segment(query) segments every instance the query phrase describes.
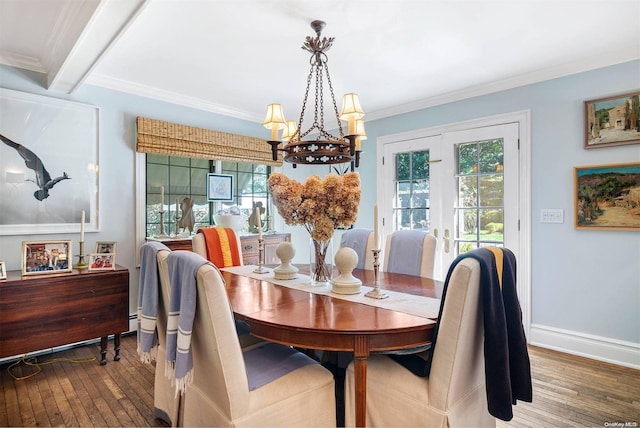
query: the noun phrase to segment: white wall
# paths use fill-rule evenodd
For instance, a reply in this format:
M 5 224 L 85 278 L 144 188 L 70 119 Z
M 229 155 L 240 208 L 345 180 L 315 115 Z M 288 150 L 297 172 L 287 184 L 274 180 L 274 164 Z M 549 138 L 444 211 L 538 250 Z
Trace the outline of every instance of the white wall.
M 626 92 L 640 88 L 640 60 L 623 64 L 379 120 L 367 122 L 368 139 L 364 143 L 360 171 L 363 191 L 361 208 L 356 226 L 372 227 L 372 209 L 376 196 L 375 140 L 381 136 L 515 111 L 532 110 L 532 220 L 532 328 L 530 339 L 535 343 L 633 366 L 640 366 L 640 233 L 617 231 L 578 231 L 573 228 L 573 166 L 640 161 L 640 145 L 583 150 L 583 101 Z M 42 76 L 0 65 L 0 86 L 10 89 L 67 99 L 100 107 L 100 180 L 101 232 L 86 235 L 87 246 L 97 241 L 118 240 L 118 263 L 129 268 L 131 273 L 131 313 L 135 312 L 137 289 L 135 234 L 135 116 L 142 116 L 250 136 L 265 137 L 262 125 L 86 85 L 72 96 L 48 93 L 43 89 Z M 37 239 L 78 239 L 68 235 L 24 236 L 0 236 L 0 257 L 11 271 L 20 268 L 21 241 Z M 308 237 L 302 228 L 282 226 L 283 231 L 292 232 L 300 263 L 308 260 Z M 561 208 L 565 210 L 565 224 L 539 224 L 539 211 L 544 208 Z M 328 167 L 292 167 L 286 163 L 282 171 L 301 181 L 310 173 L 327 174 Z

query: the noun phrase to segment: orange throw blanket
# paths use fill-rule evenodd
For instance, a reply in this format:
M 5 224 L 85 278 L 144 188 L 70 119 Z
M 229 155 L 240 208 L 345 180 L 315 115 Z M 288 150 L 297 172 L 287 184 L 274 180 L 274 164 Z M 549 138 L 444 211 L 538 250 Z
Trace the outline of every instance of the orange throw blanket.
M 221 268 L 241 265 L 241 260 L 239 250 L 238 239 L 233 229 L 220 227 L 212 227 L 208 228 L 201 228 L 196 232 L 204 235 L 207 252 L 207 259 L 213 263 L 217 267 Z

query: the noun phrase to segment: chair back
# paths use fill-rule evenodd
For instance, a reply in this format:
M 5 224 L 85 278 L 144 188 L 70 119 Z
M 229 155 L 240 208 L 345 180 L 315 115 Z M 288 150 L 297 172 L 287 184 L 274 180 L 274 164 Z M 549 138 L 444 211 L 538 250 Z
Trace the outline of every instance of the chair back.
M 243 265 L 242 249 L 240 239 L 233 229 L 220 227 L 200 228 L 192 240 L 192 250 L 206 259 L 210 261 L 219 268 Z
M 432 406 L 439 409 L 448 409 L 473 390 L 479 388 L 483 388 L 484 408 L 486 412 L 485 378 L 483 313 L 481 298 L 480 275 L 480 264 L 476 259 L 470 257 L 460 260 L 454 268 L 448 280 L 445 300 L 438 326 L 437 339 L 432 357 L 431 368 L 429 376 L 429 398 Z
M 374 246 L 374 235 L 372 230 L 363 228 L 353 228 L 343 233 L 341 237 L 340 247 L 348 247 L 354 249 L 358 256 L 358 263 L 356 267 L 358 269 L 373 269 L 373 255 L 372 250 Z
M 387 236 L 385 245 L 384 262 L 381 269 L 386 272 L 399 273 L 429 278 L 433 278 L 435 262 L 436 238 L 425 231 L 416 229 L 417 230 L 404 230 L 396 231 Z
M 217 269 L 208 263 L 199 268 L 196 277 L 197 286 L 196 309 L 191 341 L 194 374 L 193 383 L 188 389 L 186 395 L 191 394 L 196 401 L 201 400 L 210 401 L 206 406 L 204 401 L 197 408 L 207 412 L 205 420 L 209 426 L 227 426 L 232 421 L 246 414 L 249 410 L 249 387 L 241 348 L 237 334 L 233 313 L 229 303 L 224 280 Z

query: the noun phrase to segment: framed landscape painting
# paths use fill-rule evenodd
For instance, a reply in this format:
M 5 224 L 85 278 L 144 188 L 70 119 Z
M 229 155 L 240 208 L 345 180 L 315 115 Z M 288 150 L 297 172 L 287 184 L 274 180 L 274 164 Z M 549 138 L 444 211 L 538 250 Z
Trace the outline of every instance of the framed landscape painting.
M 585 126 L 585 149 L 640 143 L 640 90 L 635 92 L 588 101 L 584 102 Z
M 95 106 L 0 88 L 0 174 L 0 235 L 54 234 L 79 232 L 82 210 L 89 214 L 85 231 L 98 231 L 98 129 L 99 109 Z
M 624 230 L 635 231 L 640 231 L 640 162 L 638 163 L 618 164 L 578 167 L 574 167 L 574 210 L 575 214 L 574 223 L 576 229 Z

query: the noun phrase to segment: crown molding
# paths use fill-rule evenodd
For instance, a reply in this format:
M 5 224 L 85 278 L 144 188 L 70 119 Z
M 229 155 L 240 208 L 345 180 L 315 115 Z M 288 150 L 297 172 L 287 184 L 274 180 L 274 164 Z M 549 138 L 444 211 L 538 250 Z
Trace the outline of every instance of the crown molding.
M 540 70 L 535 72 L 470 87 L 460 90 L 438 95 L 413 102 L 371 112 L 367 112 L 366 121 L 377 120 L 445 104 L 511 89 L 604 67 L 640 59 L 640 50 L 638 44 L 631 44 L 623 48 L 611 53 Z M 87 78 L 86 83 L 136 95 L 245 120 L 261 123 L 263 118 L 252 113 L 227 106 L 184 95 L 97 74 L 93 74 Z
M 375 120 L 415 111 L 498 92 L 528 85 L 609 66 L 640 59 L 640 45 L 632 43 L 624 48 L 606 55 L 599 55 L 594 57 L 540 70 L 525 74 L 480 85 L 473 86 L 460 90 L 438 95 L 413 102 L 400 105 L 367 113 L 367 120 Z
M 46 74 L 47 71 L 45 67 L 38 58 L 22 55 L 7 51 L 0 51 L 0 64 L 36 72 Z
M 191 97 L 181 94 L 131 82 L 99 74 L 93 74 L 86 79 L 85 83 L 143 97 L 214 113 L 235 118 L 256 122 L 262 122 L 262 118 L 248 112 L 240 110 L 227 106 L 206 101 L 195 97 Z

